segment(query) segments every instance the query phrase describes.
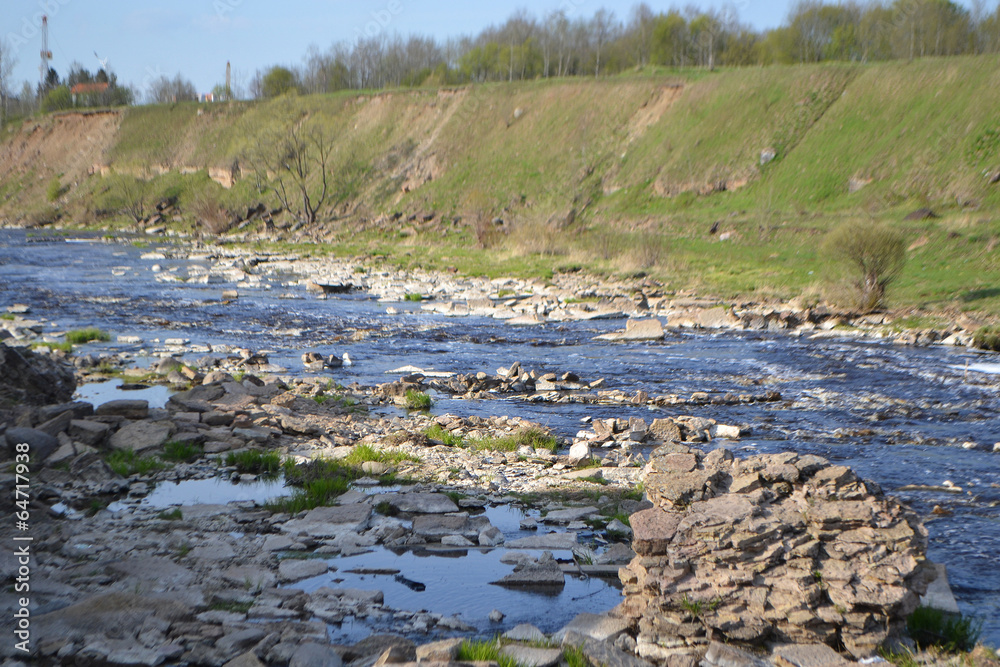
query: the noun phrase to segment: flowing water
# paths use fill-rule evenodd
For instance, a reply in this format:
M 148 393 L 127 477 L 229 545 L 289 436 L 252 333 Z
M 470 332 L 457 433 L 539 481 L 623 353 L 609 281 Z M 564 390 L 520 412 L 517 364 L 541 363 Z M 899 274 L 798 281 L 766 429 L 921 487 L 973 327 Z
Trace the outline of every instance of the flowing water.
M 301 375 L 301 352 L 349 353 L 355 365 L 330 372 L 340 384 L 388 382 L 386 371 L 408 364 L 438 371 L 491 373 L 518 360 L 527 369 L 577 373 L 586 380 L 606 378 L 606 388 L 672 394 L 780 391 L 783 401 L 769 404 L 665 408 L 527 403 L 519 400 L 464 401 L 441 397 L 434 412 L 517 415 L 546 424 L 562 436 L 574 436 L 583 417 L 644 417 L 691 414 L 750 427 L 754 435 L 733 444 L 740 454 L 789 450 L 812 453 L 849 465 L 912 505 L 928 521 L 931 559 L 948 565 L 952 587 L 963 611 L 983 617 L 986 641 L 1000 644 L 1000 455 L 988 451 L 1000 438 L 1000 367 L 996 356 L 959 348 L 918 348 L 847 337 L 811 340 L 777 332 L 671 333 L 663 342 L 619 344 L 592 341 L 594 335 L 621 328 L 621 321 L 597 321 L 519 328 L 485 318 L 452 319 L 424 313 L 414 304 L 393 304 L 401 313 L 393 316 L 365 293 L 319 299 L 295 284 L 297 276 L 263 276 L 258 287 L 239 286 L 240 299 L 226 304 L 221 291 L 238 287 L 227 283 L 166 282 L 161 276 L 211 264 L 185 259 L 142 259 L 151 249 L 91 240 L 76 242 L 30 239 L 21 231 L 0 231 L 0 304 L 29 303 L 32 315 L 50 321 L 59 330 L 95 325 L 116 335 L 136 335 L 148 342 L 181 337 L 199 345 L 237 345 L 271 352 L 270 359 Z M 433 573 L 436 558 L 407 556 L 407 571 Z M 912 485 L 938 486 L 947 480 L 962 488 L 962 493 L 903 489 Z M 102 401 L 115 387 L 82 389 L 88 400 Z M 137 346 L 112 342 L 87 351 L 137 351 Z M 488 558 L 470 555 L 469 567 L 489 570 Z M 937 504 L 952 515 L 930 514 Z

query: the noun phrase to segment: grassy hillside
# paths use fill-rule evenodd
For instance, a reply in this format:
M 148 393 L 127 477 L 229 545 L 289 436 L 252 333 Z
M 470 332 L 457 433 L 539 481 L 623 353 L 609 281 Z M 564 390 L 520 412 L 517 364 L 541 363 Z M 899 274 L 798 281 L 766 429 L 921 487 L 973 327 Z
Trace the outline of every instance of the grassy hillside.
M 329 242 L 331 251 L 386 254 L 398 261 L 472 271 L 534 273 L 582 266 L 605 273 L 648 273 L 676 289 L 693 289 L 723 298 L 842 299 L 836 268 L 819 248 L 827 232 L 845 221 L 888 221 L 907 235 L 909 261 L 889 300 L 896 306 L 1000 313 L 995 246 L 1000 238 L 1000 186 L 989 183 L 1000 167 L 1000 59 L 992 56 L 863 65 L 822 65 L 626 76 L 597 80 L 550 80 L 444 89 L 341 94 L 211 106 L 184 104 L 128 109 L 113 128 L 105 117 L 99 138 L 74 148 L 72 164 L 59 158 L 70 125 L 78 135 L 79 117 L 47 117 L 11 130 L 0 148 L 0 216 L 13 221 L 79 223 L 104 227 L 124 224 L 121 187 L 136 176 L 148 181 L 149 200 L 175 199 L 180 221 L 166 220 L 176 228 L 197 232 L 202 219 L 276 201 L 258 190 L 249 156 L 258 138 L 303 120 L 320 124 L 334 141 L 332 153 L 333 197 L 319 224 L 301 232 Z M 939 217 L 904 223 L 905 215 L 924 206 Z

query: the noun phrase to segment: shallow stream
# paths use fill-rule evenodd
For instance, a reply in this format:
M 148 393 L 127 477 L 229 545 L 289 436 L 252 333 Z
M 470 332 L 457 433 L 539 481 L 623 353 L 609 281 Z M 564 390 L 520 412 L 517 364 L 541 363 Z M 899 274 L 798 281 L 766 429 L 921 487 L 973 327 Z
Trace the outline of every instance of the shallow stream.
M 732 444 L 739 453 L 791 451 L 814 453 L 849 465 L 908 502 L 925 517 L 931 537 L 930 558 L 948 565 L 951 584 L 962 609 L 985 619 L 984 640 L 1000 644 L 1000 455 L 987 452 L 1000 438 L 1000 364 L 995 356 L 960 348 L 916 348 L 848 337 L 811 340 L 777 332 L 670 333 L 663 342 L 622 344 L 592 341 L 595 335 L 623 327 L 623 321 L 595 321 L 519 328 L 486 318 L 452 319 L 419 311 L 419 304 L 392 304 L 402 313 L 394 315 L 363 293 L 322 299 L 305 291 L 295 276 L 262 276 L 259 286 L 157 280 L 166 270 L 181 275 L 192 265 L 208 268 L 210 262 L 141 257 L 155 248 L 100 242 L 37 241 L 18 231 L 0 231 L 0 307 L 20 302 L 31 306 L 30 316 L 51 321 L 59 331 L 94 325 L 117 335 L 138 336 L 151 345 L 154 339 L 185 338 L 193 345 L 237 345 L 271 352 L 271 362 L 287 367 L 290 374 L 306 374 L 298 360 L 304 350 L 350 355 L 355 364 L 329 373 L 338 382 L 371 385 L 394 379 L 385 372 L 407 364 L 435 371 L 491 373 L 518 360 L 526 369 L 578 373 L 584 380 L 606 379 L 606 388 L 657 394 L 781 392 L 779 403 L 652 410 L 645 407 L 529 403 L 518 400 L 438 400 L 435 413 L 516 415 L 547 424 L 563 437 L 574 436 L 583 417 L 646 417 L 689 414 L 753 428 L 753 436 Z M 436 568 L 457 569 L 445 558 L 407 556 L 407 577 L 433 579 Z M 899 490 L 910 485 L 941 485 L 946 479 L 963 490 L 959 492 Z M 461 569 L 491 568 L 488 557 L 471 551 Z M 139 351 L 139 345 L 112 343 L 87 347 L 87 351 Z M 116 393 L 107 388 L 81 390 L 88 399 L 99 402 Z M 239 289 L 239 299 L 226 304 L 222 299 L 223 289 Z M 930 514 L 936 505 L 953 514 L 947 517 Z

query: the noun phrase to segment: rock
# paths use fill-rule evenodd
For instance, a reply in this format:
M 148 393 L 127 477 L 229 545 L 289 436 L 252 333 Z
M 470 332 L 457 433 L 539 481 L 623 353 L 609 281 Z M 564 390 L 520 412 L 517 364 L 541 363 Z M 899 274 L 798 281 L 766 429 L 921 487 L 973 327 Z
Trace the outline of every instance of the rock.
M 649 427 L 649 431 L 656 439 L 666 442 L 679 442 L 683 439 L 679 428 L 676 423 L 669 419 L 655 419 Z
M 174 432 L 175 428 L 173 424 L 165 421 L 159 422 L 137 421 L 125 426 L 111 436 L 110 444 L 113 449 L 133 451 L 137 453 L 141 453 L 162 447 Z
M 468 539 L 460 535 L 449 535 L 441 538 L 441 546 L 464 547 L 469 547 L 474 546 L 474 543 Z
M 119 416 L 128 419 L 139 420 L 146 419 L 149 414 L 149 403 L 145 400 L 140 400 L 122 399 L 107 402 L 97 407 L 96 412 L 97 416 Z
M 333 537 L 346 533 L 360 533 L 366 529 L 372 513 L 371 507 L 363 504 L 352 504 L 332 507 L 320 507 L 310 511 L 302 518 L 288 521 L 280 526 L 282 532 L 293 534 L 303 534 L 318 538 Z
M 660 340 L 664 338 L 665 334 L 662 323 L 659 319 L 634 320 L 630 319 L 626 322 L 626 329 L 623 331 L 604 334 L 595 337 L 595 340 L 618 341 L 641 341 Z
M 558 664 L 562 656 L 562 650 L 555 648 L 537 648 L 516 644 L 506 644 L 501 649 L 501 653 L 506 656 L 512 659 L 519 665 L 526 667 L 553 667 Z
M 264 663 L 252 652 L 247 652 L 225 663 L 222 667 L 265 667 Z
M 525 562 L 515 566 L 514 572 L 489 584 L 507 587 L 524 588 L 542 588 L 561 587 L 565 585 L 565 577 L 558 563 L 552 557 L 551 552 L 545 552 L 538 562 Z
M 538 549 L 571 550 L 579 545 L 576 532 L 567 532 L 565 533 L 550 533 L 542 535 L 535 535 L 517 539 L 506 542 L 505 546 L 509 549 Z
M 494 608 L 489 614 L 488 619 L 493 623 L 501 623 L 505 617 L 504 613 Z
M 0 342 L 0 408 L 17 404 L 36 405 L 46 405 L 70 402 L 76 387 L 75 375 L 72 367 L 49 356 L 39 354 L 23 348 L 12 348 Z
M 562 642 L 568 633 L 575 633 L 584 637 L 597 640 L 602 642 L 607 641 L 612 642 L 629 628 L 630 624 L 627 620 L 616 618 L 601 614 L 580 613 L 572 621 L 552 636 L 555 641 Z
M 383 502 L 387 502 L 402 512 L 421 514 L 443 514 L 457 512 L 459 508 L 451 498 L 442 494 L 426 493 L 396 493 L 394 494 L 386 494 L 380 498 Z
M 733 646 L 712 640 L 703 660 L 706 666 L 715 667 L 771 667 L 769 662 L 752 654 Z
M 633 654 L 627 653 L 616 648 L 610 643 L 589 638 L 570 630 L 562 640 L 563 645 L 578 646 L 590 664 L 606 667 L 652 667 L 650 663 L 637 657 Z M 667 667 L 675 667 L 666 656 L 663 656 Z M 694 667 L 693 663 L 682 667 Z
M 529 642 L 542 642 L 547 640 L 547 636 L 538 629 L 535 625 L 525 623 L 518 625 L 506 632 L 503 636 L 508 639 L 516 641 Z
M 478 543 L 480 546 L 491 547 L 497 546 L 504 543 L 505 539 L 504 535 L 499 529 L 491 525 L 480 531 L 478 538 Z
M 340 655 L 330 646 L 307 642 L 299 645 L 295 650 L 288 663 L 288 667 L 341 667 L 342 663 Z
M 563 524 L 585 519 L 598 513 L 598 508 L 590 506 L 578 508 L 570 508 L 552 511 L 546 514 L 542 519 L 544 523 Z
M 49 434 L 39 430 L 27 428 L 14 427 L 7 429 L 5 435 L 8 453 L 14 454 L 16 446 L 22 444 L 27 444 L 29 448 L 29 454 L 38 461 L 43 461 L 53 454 L 59 447 L 59 442 L 57 438 Z
M 569 454 L 569 460 L 571 465 L 575 465 L 581 461 L 591 458 L 591 449 L 589 443 L 585 441 L 575 443 L 570 447 Z
M 926 591 L 920 599 L 921 606 L 937 609 L 957 616 L 962 614 L 949 584 L 946 564 L 935 564 L 935 578 L 927 587 Z
M 677 653 L 692 653 L 713 635 L 753 645 L 776 636 L 797 644 L 826 644 L 839 638 L 856 659 L 870 655 L 884 640 L 903 631 L 905 622 L 934 575 L 926 557 L 927 533 L 915 514 L 843 466 L 832 466 L 821 459 L 784 453 L 736 459 L 724 448 L 709 453 L 654 450 L 645 475 L 647 494 L 654 506 L 630 516 L 636 558 L 620 572 L 626 600 L 620 607 L 623 617 L 640 628 L 636 642 L 640 655 L 660 660 Z
M 792 645 L 775 648 L 773 652 L 774 662 L 777 667 L 831 667 L 845 665 L 848 661 L 830 647 L 824 644 L 811 644 L 809 645 Z
M 449 515 L 418 515 L 413 518 L 412 527 L 413 533 L 424 538 L 439 539 L 449 535 L 461 535 L 469 539 L 477 539 L 481 530 L 489 524 L 485 516 L 475 517 L 470 517 L 465 513 Z
M 70 422 L 70 427 L 68 433 L 71 438 L 82 444 L 93 447 L 97 447 L 103 444 L 107 439 L 110 433 L 111 428 L 108 424 L 101 422 L 86 420 L 75 419 Z
M 329 570 L 329 566 L 325 561 L 316 559 L 294 560 L 285 559 L 281 561 L 278 569 L 279 575 L 279 580 L 283 582 L 293 582 L 323 574 Z
M 458 652 L 464 640 L 461 638 L 454 638 L 450 639 L 445 639 L 416 647 L 416 658 L 417 662 L 432 663 L 436 662 L 443 663 L 448 663 L 452 662 L 457 658 Z

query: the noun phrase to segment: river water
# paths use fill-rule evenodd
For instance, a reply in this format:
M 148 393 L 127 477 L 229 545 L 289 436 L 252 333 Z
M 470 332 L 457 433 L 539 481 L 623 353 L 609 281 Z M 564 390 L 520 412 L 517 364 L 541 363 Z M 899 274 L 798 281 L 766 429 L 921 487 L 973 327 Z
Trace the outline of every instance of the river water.
M 783 401 L 769 404 L 667 408 L 526 403 L 518 400 L 465 401 L 441 397 L 434 412 L 516 415 L 544 423 L 566 438 L 576 434 L 584 417 L 644 417 L 692 414 L 752 428 L 753 435 L 732 445 L 742 454 L 791 450 L 815 454 L 849 465 L 907 502 L 926 518 L 931 540 L 929 557 L 948 566 L 952 587 L 963 611 L 983 618 L 985 641 L 1000 644 L 1000 456 L 989 451 L 1000 438 L 1000 364 L 997 356 L 959 348 L 916 348 L 846 336 L 813 340 L 778 332 L 670 333 L 663 342 L 622 344 L 592 341 L 595 335 L 623 327 L 622 321 L 595 321 L 519 328 L 486 318 L 448 318 L 423 312 L 417 304 L 391 304 L 401 313 L 394 315 L 365 293 L 320 299 L 297 284 L 298 276 L 262 276 L 258 287 L 239 286 L 239 300 L 225 304 L 220 295 L 235 284 L 163 281 L 162 276 L 211 265 L 206 261 L 141 257 L 157 248 L 87 239 L 36 238 L 15 230 L 0 230 L 0 307 L 20 302 L 31 306 L 31 316 L 53 322 L 52 332 L 90 326 L 146 340 L 182 338 L 204 345 L 237 345 L 271 352 L 271 361 L 303 374 L 299 356 L 307 350 L 350 355 L 355 365 L 331 372 L 338 382 L 371 385 L 395 379 L 385 372 L 407 364 L 438 371 L 491 373 L 518 360 L 527 369 L 576 373 L 586 380 L 605 378 L 607 389 L 672 394 L 780 391 Z M 963 492 L 900 490 L 909 485 L 940 485 L 947 480 Z M 133 350 L 137 347 L 113 342 L 87 351 Z M 936 504 L 951 513 L 948 517 L 930 514 Z

